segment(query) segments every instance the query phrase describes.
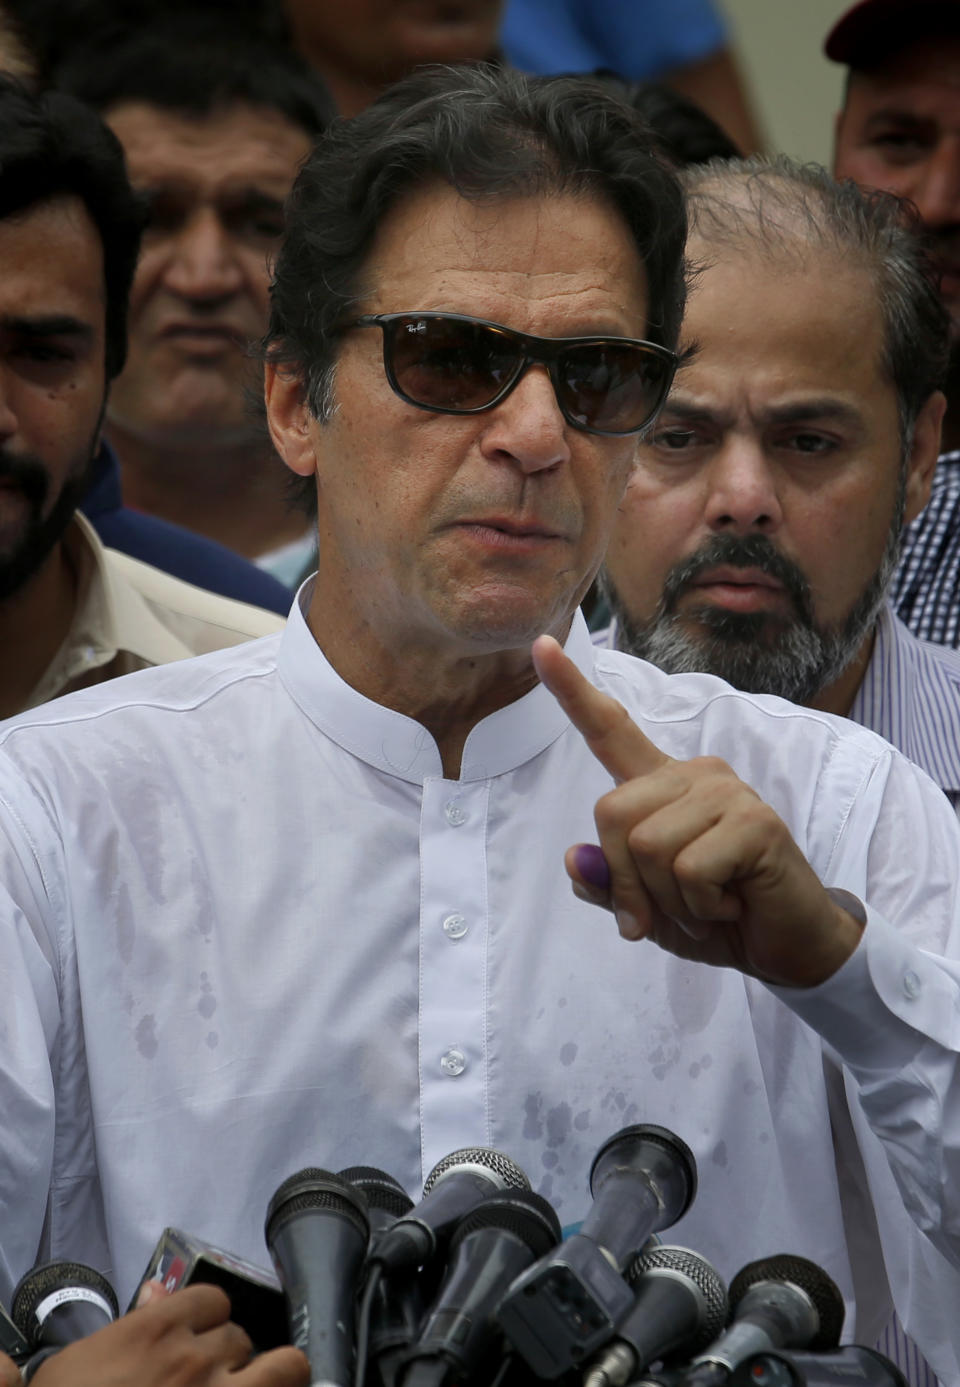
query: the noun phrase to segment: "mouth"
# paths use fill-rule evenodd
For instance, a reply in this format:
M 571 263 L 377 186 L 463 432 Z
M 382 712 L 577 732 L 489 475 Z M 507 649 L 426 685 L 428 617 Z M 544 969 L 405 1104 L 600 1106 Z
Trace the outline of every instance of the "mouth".
M 534 550 L 563 540 L 567 537 L 554 527 L 534 519 L 522 520 L 515 517 L 485 516 L 458 520 L 453 528 L 482 545 L 511 551 Z
M 202 355 L 221 353 L 226 350 L 235 351 L 245 346 L 245 337 L 229 324 L 217 322 L 210 323 L 185 320 L 169 323 L 162 328 L 158 335 L 161 340 Z
M 727 567 L 712 568 L 701 573 L 687 585 L 686 593 L 708 598 L 711 603 L 735 611 L 747 612 L 768 609 L 773 606 L 779 606 L 789 599 L 783 584 L 769 574 L 757 568 Z

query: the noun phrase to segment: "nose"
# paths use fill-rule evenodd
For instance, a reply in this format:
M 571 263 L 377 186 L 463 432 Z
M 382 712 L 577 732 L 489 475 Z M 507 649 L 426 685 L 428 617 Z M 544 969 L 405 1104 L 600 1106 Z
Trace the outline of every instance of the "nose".
M 507 397 L 490 411 L 480 444 L 483 455 L 492 461 L 507 461 L 524 473 L 533 473 L 553 468 L 569 460 L 568 426 L 559 408 L 551 380 L 545 366 L 535 365 L 530 367 Z
M 739 534 L 760 533 L 771 534 L 778 528 L 782 520 L 782 511 L 774 474 L 756 438 L 736 435 L 727 438 L 711 459 L 705 473 L 707 491 L 705 505 L 705 520 L 712 531 Z
M 896 191 L 912 200 L 917 207 L 922 221 L 927 227 L 936 228 L 960 224 L 960 136 L 941 139 L 927 157 L 915 166 Z
M 196 210 L 183 222 L 171 239 L 164 280 L 166 287 L 182 298 L 203 302 L 221 300 L 238 291 L 242 284 L 243 273 L 230 236 L 213 209 L 204 207 Z

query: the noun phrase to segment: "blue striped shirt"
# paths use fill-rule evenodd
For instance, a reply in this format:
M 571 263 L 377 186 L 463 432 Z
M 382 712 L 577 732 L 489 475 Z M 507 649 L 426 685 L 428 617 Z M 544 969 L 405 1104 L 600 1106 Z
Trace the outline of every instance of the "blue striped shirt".
M 897 614 L 917 637 L 955 648 L 960 647 L 960 451 L 941 454 L 934 474 L 930 499 L 924 510 L 905 531 L 903 552 L 890 589 L 890 600 Z

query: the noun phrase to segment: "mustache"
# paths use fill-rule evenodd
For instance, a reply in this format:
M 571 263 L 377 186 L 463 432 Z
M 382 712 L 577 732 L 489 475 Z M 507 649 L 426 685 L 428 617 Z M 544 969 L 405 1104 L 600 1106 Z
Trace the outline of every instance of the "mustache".
M 0 483 L 17 487 L 34 507 L 41 507 L 46 499 L 49 483 L 48 473 L 42 461 L 34 455 L 15 455 L 0 447 Z
M 799 567 L 783 555 L 765 535 L 738 536 L 718 534 L 694 553 L 672 567 L 666 577 L 660 603 L 662 615 L 672 615 L 681 596 L 691 588 L 706 571 L 720 566 L 757 569 L 777 581 L 789 597 L 802 621 L 808 625 L 813 625 L 814 615 L 810 586 Z

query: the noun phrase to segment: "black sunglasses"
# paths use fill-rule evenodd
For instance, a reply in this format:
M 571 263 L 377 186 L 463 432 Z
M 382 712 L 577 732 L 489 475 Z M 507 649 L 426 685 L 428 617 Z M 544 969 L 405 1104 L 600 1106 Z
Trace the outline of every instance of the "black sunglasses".
M 437 312 L 362 315 L 348 326 L 379 326 L 383 332 L 383 359 L 387 380 L 397 395 L 411 405 L 437 413 L 472 414 L 492 408 L 506 397 L 533 363 L 547 367 L 561 413 L 570 425 L 582 431 L 604 435 L 624 435 L 642 431 L 657 414 L 669 390 L 677 364 L 677 355 L 663 347 L 643 340 L 612 336 L 547 338 L 520 333 L 496 323 L 460 314 Z

